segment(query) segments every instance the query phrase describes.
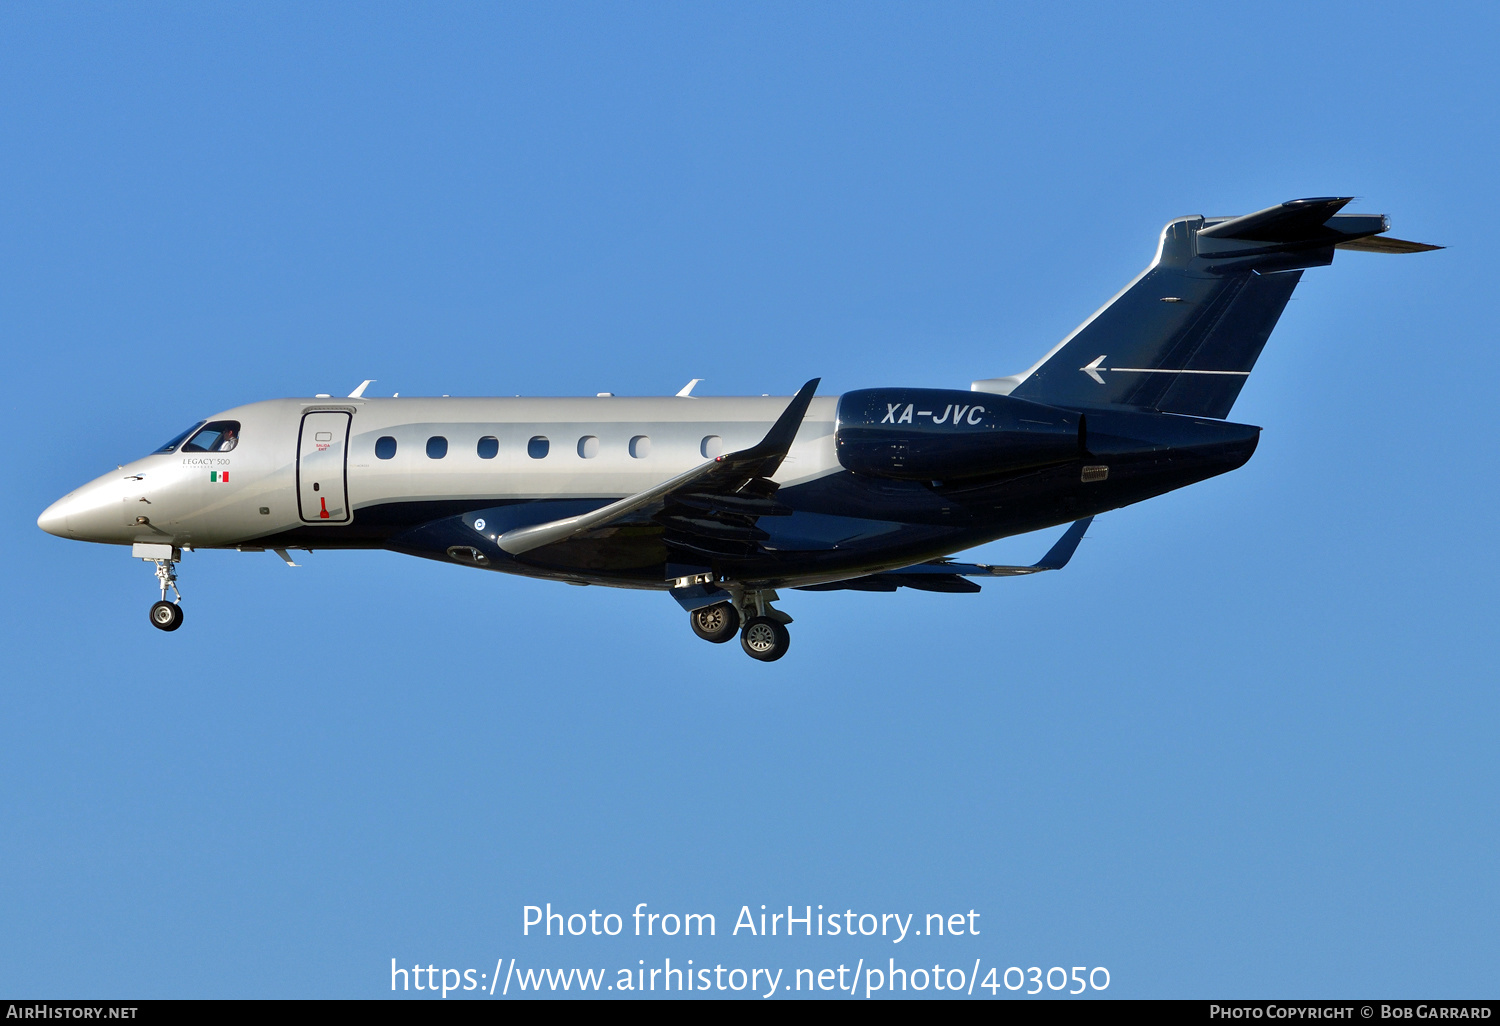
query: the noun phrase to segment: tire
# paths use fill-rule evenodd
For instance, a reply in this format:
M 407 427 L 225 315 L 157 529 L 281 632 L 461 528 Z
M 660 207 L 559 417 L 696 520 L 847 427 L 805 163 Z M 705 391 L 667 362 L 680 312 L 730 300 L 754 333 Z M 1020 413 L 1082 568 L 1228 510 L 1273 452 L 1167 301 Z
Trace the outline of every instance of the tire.
M 152 625 L 160 630 L 167 631 L 174 631 L 180 627 L 183 621 L 183 613 L 180 606 L 166 601 L 158 601 L 151 606 L 149 615 Z
M 741 634 L 741 641 L 744 651 L 754 659 L 767 662 L 774 661 L 784 656 L 789 646 L 789 633 L 783 624 L 768 617 L 757 616 L 747 621 Z
M 697 636 L 709 642 L 717 644 L 725 643 L 733 638 L 739 629 L 740 619 L 738 612 L 731 603 L 725 602 L 692 611 L 689 615 L 692 629 Z

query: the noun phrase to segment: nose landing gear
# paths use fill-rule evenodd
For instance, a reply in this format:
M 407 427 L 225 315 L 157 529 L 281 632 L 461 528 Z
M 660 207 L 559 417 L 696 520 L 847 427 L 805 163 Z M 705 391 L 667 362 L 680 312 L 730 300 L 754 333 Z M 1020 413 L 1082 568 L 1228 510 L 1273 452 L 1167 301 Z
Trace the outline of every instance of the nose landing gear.
M 153 626 L 164 631 L 174 631 L 181 626 L 184 616 L 180 603 L 182 598 L 176 582 L 176 564 L 181 558 L 181 550 L 170 545 L 136 543 L 131 554 L 155 564 L 155 572 L 160 584 L 161 599 L 150 607 L 149 618 Z M 175 601 L 166 600 L 169 587 L 175 596 Z

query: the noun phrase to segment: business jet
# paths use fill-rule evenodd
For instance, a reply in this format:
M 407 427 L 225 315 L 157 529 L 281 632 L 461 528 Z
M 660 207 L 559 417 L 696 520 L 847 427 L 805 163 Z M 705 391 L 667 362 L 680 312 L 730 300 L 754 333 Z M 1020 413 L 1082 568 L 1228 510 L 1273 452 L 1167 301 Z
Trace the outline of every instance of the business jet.
M 1261 429 L 1226 419 L 1305 269 L 1330 264 L 1337 249 L 1405 254 L 1441 248 L 1387 237 L 1387 217 L 1341 213 L 1349 197 L 1298 199 L 1239 217 L 1178 217 L 1163 228 L 1150 266 L 1026 371 L 956 389 L 882 387 L 819 398 L 815 378 L 787 397 L 694 397 L 695 380 L 672 397 L 489 398 L 366 397 L 367 380 L 348 395 L 254 402 L 202 419 L 154 452 L 80 487 L 46 508 L 37 524 L 57 537 L 124 546 L 155 566 L 161 597 L 149 610 L 153 627 L 174 632 L 184 621 L 176 570 L 185 549 L 271 550 L 293 566 L 293 550 L 382 549 L 475 568 L 565 582 L 666 592 L 680 604 L 697 636 L 717 644 L 738 636 L 747 655 L 770 662 L 788 651 L 790 616 L 775 606 L 782 590 L 976 593 L 979 580 L 1057 570 L 1069 562 L 1093 516 L 1236 469 L 1252 457 Z M 1070 523 L 1043 559 L 1027 567 L 956 562 L 952 556 L 981 543 Z

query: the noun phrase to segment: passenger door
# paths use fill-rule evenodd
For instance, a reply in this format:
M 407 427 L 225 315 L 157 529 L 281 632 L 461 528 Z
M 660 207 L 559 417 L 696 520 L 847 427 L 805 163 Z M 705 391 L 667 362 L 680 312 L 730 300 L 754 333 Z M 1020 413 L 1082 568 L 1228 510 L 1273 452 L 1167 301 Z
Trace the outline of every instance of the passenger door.
M 315 524 L 348 523 L 351 519 L 347 493 L 347 445 L 352 417 L 350 413 L 339 411 L 318 411 L 304 414 L 298 444 L 297 485 L 300 516 L 304 523 Z

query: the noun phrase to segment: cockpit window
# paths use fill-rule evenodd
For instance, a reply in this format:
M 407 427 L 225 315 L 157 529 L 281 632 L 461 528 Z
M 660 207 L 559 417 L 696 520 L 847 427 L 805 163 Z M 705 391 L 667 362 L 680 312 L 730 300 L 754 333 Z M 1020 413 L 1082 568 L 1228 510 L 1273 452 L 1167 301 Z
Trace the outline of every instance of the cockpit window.
M 189 439 L 183 446 L 181 452 L 227 452 L 234 449 L 239 439 L 240 423 L 233 421 L 208 422 Z
M 170 441 L 158 449 L 155 453 L 162 454 L 170 453 L 176 450 L 181 443 L 196 432 L 199 427 L 203 426 L 204 422 L 198 422 L 198 423 L 176 436 Z

